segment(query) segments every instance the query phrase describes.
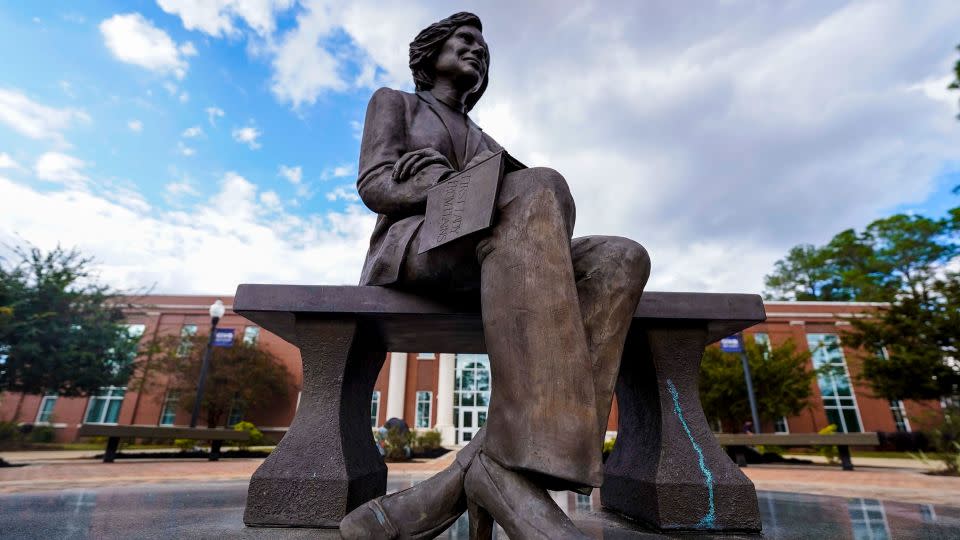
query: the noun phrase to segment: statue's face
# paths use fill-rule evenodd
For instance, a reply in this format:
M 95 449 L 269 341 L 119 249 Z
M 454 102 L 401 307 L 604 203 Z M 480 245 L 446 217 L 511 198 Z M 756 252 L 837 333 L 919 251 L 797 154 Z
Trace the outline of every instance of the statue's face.
M 459 88 L 472 91 L 481 84 L 487 72 L 488 62 L 486 43 L 480 30 L 472 26 L 460 26 L 444 43 L 435 64 L 435 73 L 437 78 L 447 78 L 453 80 Z

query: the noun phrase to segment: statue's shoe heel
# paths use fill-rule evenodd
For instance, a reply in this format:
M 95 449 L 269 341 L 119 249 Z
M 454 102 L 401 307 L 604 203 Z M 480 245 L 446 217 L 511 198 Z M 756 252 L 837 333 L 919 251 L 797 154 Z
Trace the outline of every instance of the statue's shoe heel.
M 491 514 L 474 502 L 468 500 L 469 534 L 470 540 L 492 540 L 494 521 Z
M 362 540 L 366 539 L 377 540 L 394 540 L 399 538 L 399 531 L 390 520 L 381 503 L 382 497 L 378 497 L 369 501 L 348 514 L 340 523 L 340 530 L 341 538 L 345 540 Z
M 493 527 L 491 516 L 511 538 L 546 540 L 581 540 L 587 538 L 555 503 L 546 490 L 538 486 L 521 474 L 504 468 L 481 452 L 474 459 L 465 477 L 464 486 L 470 518 L 471 539 L 477 534 L 476 538 L 489 538 Z

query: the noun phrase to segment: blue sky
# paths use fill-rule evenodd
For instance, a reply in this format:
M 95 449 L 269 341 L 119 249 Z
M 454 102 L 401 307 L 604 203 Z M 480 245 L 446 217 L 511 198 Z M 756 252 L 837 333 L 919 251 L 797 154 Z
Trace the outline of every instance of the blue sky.
M 471 116 L 524 163 L 554 167 L 566 176 L 578 204 L 577 234 L 613 234 L 631 237 L 646 245 L 653 259 L 652 289 L 760 292 L 763 276 L 793 244 L 825 242 L 835 233 L 899 211 L 938 215 L 960 203 L 950 190 L 960 182 L 960 144 L 957 95 L 946 90 L 959 39 L 960 9 L 955 2 L 733 2 L 703 5 L 696 10 L 670 2 L 490 2 L 464 2 L 461 7 L 480 14 L 492 53 L 490 89 Z M 231 294 L 239 282 L 355 283 L 375 217 L 359 202 L 354 185 L 365 103 L 377 86 L 411 89 L 405 51 L 416 31 L 454 10 L 448 2 L 343 0 L 76 1 L 0 3 L 0 47 L 5 51 L 0 90 L 0 240 L 9 244 L 25 240 L 48 250 L 59 242 L 97 257 L 101 279 L 126 291 L 152 287 L 157 292 Z

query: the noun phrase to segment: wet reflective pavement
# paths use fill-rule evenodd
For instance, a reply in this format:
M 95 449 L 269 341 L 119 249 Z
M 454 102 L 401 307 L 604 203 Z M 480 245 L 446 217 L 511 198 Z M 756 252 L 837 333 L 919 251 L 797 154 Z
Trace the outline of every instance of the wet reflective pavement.
M 192 484 L 181 483 L 24 493 L 0 495 L 0 537 L 29 539 L 146 538 L 339 538 L 336 530 L 298 529 L 253 529 L 242 526 L 247 481 Z M 960 539 L 960 507 L 879 501 L 874 499 L 832 497 L 774 492 L 759 492 L 764 538 L 781 539 L 809 538 L 830 539 Z M 566 493 L 554 493 L 555 500 L 569 513 L 588 536 L 599 539 L 651 538 L 656 536 L 627 521 L 600 510 L 598 491 L 591 497 Z M 439 538 L 468 539 L 467 519 L 465 515 Z M 409 487 L 416 479 L 391 477 L 389 491 Z M 673 536 L 703 538 L 713 535 L 697 534 Z M 499 530 L 500 540 L 507 537 Z

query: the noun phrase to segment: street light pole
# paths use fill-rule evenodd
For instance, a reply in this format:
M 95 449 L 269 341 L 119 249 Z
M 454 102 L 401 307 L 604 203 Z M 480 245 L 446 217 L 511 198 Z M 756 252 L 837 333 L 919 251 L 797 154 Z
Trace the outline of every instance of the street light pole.
M 193 408 L 190 424 L 190 428 L 195 428 L 197 423 L 204 391 L 205 381 L 207 374 L 218 322 L 225 312 L 225 308 L 221 300 L 218 299 L 210 306 L 209 311 L 211 318 L 211 328 L 207 345 L 204 353 L 198 385 L 197 390 L 197 394 Z

